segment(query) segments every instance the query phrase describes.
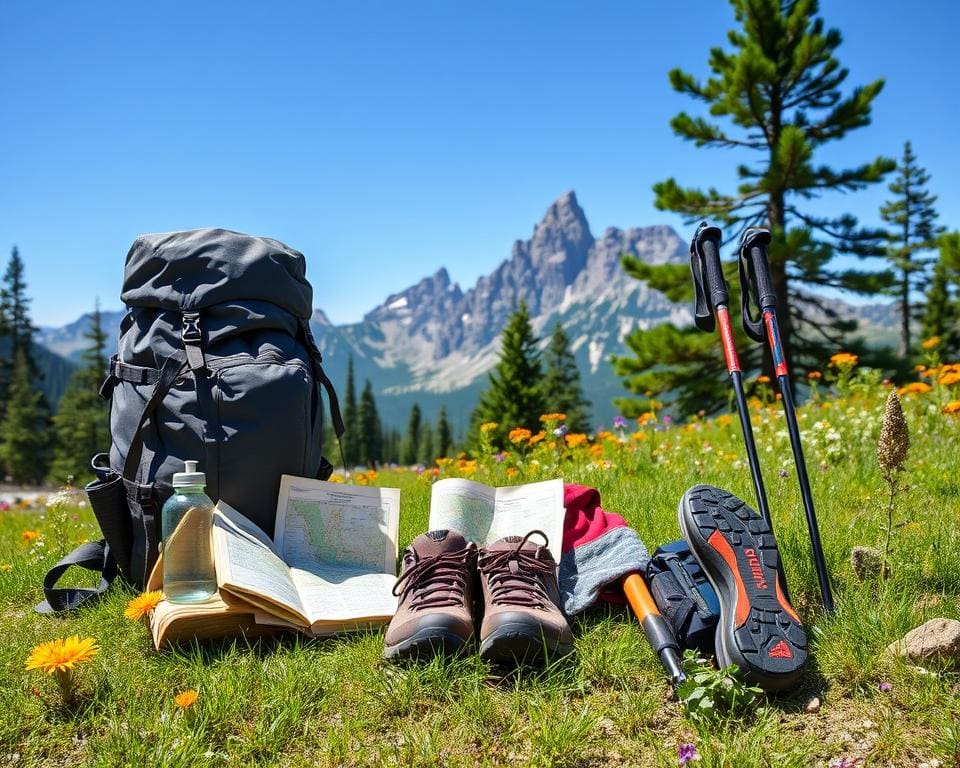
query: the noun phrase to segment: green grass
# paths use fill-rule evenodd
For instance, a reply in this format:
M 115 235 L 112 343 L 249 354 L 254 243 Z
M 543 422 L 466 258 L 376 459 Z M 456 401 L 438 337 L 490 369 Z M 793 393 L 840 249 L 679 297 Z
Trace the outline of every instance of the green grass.
M 621 608 L 602 608 L 574 621 L 577 655 L 538 672 L 502 675 L 471 655 L 404 668 L 383 663 L 379 631 L 314 641 L 289 636 L 252 645 L 228 641 L 156 654 L 143 625 L 125 620 L 121 611 L 134 592 L 117 587 L 98 605 L 64 618 L 34 615 L 42 576 L 63 552 L 95 535 L 90 510 L 20 511 L 0 512 L 0 764 L 24 766 L 390 765 L 674 766 L 679 743 L 694 742 L 701 757 L 696 766 L 821 766 L 838 757 L 862 758 L 867 765 L 911 766 L 936 758 L 943 766 L 960 765 L 960 679 L 956 670 L 932 669 L 930 675 L 883 657 L 885 646 L 930 617 L 960 618 L 960 541 L 956 460 L 960 420 L 939 414 L 936 393 L 906 400 L 913 441 L 897 517 L 907 522 L 895 534 L 893 572 L 887 581 L 859 583 L 848 562 L 852 546 L 881 542 L 885 489 L 873 457 L 884 391 L 864 385 L 855 397 L 806 408 L 802 423 L 824 542 L 834 581 L 839 611 L 829 618 L 819 610 L 818 591 L 787 439 L 777 410 L 757 412 L 757 432 L 773 515 L 792 593 L 813 641 L 813 663 L 801 686 L 789 696 L 766 700 L 746 718 L 703 727 L 686 718 L 635 621 Z M 660 431 L 645 427 L 646 439 L 599 440 L 600 449 L 569 450 L 545 440 L 528 455 L 461 465 L 460 472 L 491 483 L 557 476 L 599 487 L 605 508 L 624 514 L 650 547 L 677 538 L 676 506 L 685 487 L 707 481 L 753 499 L 736 425 L 714 420 Z M 23 666 L 34 644 L 75 633 L 94 636 L 103 650 L 78 672 L 79 696 L 73 707 L 62 706 L 52 680 Z M 376 482 L 402 487 L 401 547 L 426 528 L 431 477 L 384 471 Z M 190 687 L 200 694 L 190 710 L 177 709 L 173 696 Z M 808 715 L 803 706 L 813 694 L 822 699 L 820 711 Z M 41 533 L 34 543 L 21 540 L 27 529 Z

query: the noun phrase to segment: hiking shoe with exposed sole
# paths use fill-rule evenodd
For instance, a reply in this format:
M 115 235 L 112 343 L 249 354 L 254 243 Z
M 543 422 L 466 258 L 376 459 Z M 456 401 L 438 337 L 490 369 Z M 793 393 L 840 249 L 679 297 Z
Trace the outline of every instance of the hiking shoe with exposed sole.
M 689 489 L 681 499 L 678 516 L 682 533 L 719 597 L 720 617 L 716 632 L 716 656 L 720 667 L 736 664 L 749 680 L 767 691 L 783 690 L 795 684 L 803 674 L 808 656 L 808 642 L 803 626 L 786 597 L 778 577 L 779 552 L 769 525 L 741 499 L 714 486 L 698 485 Z
M 394 594 L 399 597 L 398 608 L 387 629 L 384 644 L 384 658 L 391 660 L 415 659 L 436 654 L 452 655 L 471 642 L 474 636 L 473 595 L 477 549 L 473 542 L 467 542 L 461 534 L 452 530 L 436 530 L 418 536 L 404 552 L 401 574 L 394 587 Z
M 477 560 L 484 605 L 484 615 L 480 632 L 480 655 L 494 664 L 517 664 L 536 665 L 570 653 L 574 648 L 572 631 L 560 607 L 556 562 L 550 552 L 546 535 L 539 531 L 532 531 L 524 536 L 508 536 L 481 550 Z M 534 535 L 544 539 L 542 545 L 529 540 Z

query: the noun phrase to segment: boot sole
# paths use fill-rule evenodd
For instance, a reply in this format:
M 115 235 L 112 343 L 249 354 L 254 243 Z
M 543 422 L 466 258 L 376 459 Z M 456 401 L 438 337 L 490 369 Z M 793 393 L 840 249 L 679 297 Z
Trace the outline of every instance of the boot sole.
M 393 645 L 385 645 L 383 655 L 385 659 L 393 661 L 411 659 L 417 659 L 436 655 L 453 656 L 472 641 L 472 637 L 466 639 L 452 632 L 436 627 L 428 627 L 418 631 L 406 639 Z
M 558 658 L 570 654 L 574 648 L 573 643 L 545 637 L 539 625 L 534 628 L 524 623 L 512 622 L 500 625 L 481 643 L 479 651 L 482 658 L 494 664 L 542 665 L 552 658 Z
M 800 620 L 784 595 L 777 571 L 780 558 L 775 539 L 768 524 L 742 500 L 714 486 L 699 485 L 689 489 L 681 500 L 678 513 L 681 530 L 693 553 L 718 595 L 720 603 L 720 618 L 716 632 L 716 656 L 721 668 L 735 663 L 749 680 L 767 691 L 779 691 L 793 686 L 802 676 L 808 657 L 808 641 Z

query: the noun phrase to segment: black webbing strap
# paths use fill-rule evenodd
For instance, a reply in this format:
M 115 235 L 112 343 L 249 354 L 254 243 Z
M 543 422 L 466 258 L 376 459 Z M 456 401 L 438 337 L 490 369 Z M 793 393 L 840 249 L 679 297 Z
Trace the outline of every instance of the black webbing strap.
M 202 344 L 202 332 L 200 326 L 200 313 L 195 311 L 183 311 L 181 315 L 181 340 L 190 369 L 195 372 L 205 368 L 205 362 Z
M 325 372 L 322 365 L 322 356 L 316 343 L 309 325 L 309 321 L 301 319 L 300 324 L 304 335 L 316 378 L 328 394 L 330 411 L 335 434 L 339 441 L 345 431 L 345 427 L 337 395 L 334 386 Z
M 109 400 L 118 381 L 125 381 L 140 385 L 155 384 L 159 377 L 160 372 L 158 368 L 144 367 L 122 362 L 117 355 L 113 355 L 110 360 L 106 379 L 104 381 L 99 392 L 100 399 Z
M 183 369 L 186 358 L 186 353 L 178 349 L 166 359 L 161 367 L 158 380 L 150 397 L 145 405 L 127 452 L 122 474 L 125 479 L 132 482 L 136 481 L 136 475 L 140 462 L 144 440 L 143 434 L 145 426 L 169 391 L 170 388 Z
M 43 581 L 43 588 L 45 600 L 35 607 L 36 612 L 48 614 L 75 609 L 86 602 L 101 597 L 116 577 L 118 572 L 116 563 L 110 552 L 105 540 L 82 545 L 61 559 L 46 575 Z M 98 586 L 93 588 L 67 587 L 59 588 L 55 586 L 60 577 L 72 566 L 78 566 L 84 569 L 100 573 L 101 577 Z

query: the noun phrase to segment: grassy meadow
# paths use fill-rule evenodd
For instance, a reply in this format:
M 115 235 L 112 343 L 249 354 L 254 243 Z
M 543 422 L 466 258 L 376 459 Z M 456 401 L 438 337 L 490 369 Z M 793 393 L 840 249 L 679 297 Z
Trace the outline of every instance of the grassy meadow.
M 690 719 L 675 699 L 635 620 L 623 607 L 600 608 L 575 620 L 576 656 L 540 670 L 509 674 L 491 669 L 472 654 L 405 668 L 383 663 L 381 631 L 313 641 L 287 636 L 250 645 L 232 640 L 156 654 L 144 624 L 123 617 L 133 591 L 119 586 L 96 606 L 60 619 L 36 615 L 42 575 L 63 553 L 97 534 L 89 508 L 61 502 L 0 512 L 0 765 L 20 766 L 394 765 L 399 766 L 676 766 L 681 745 L 694 745 L 697 766 L 960 766 L 960 670 L 915 667 L 883 657 L 886 646 L 931 617 L 960 618 L 960 413 L 950 367 L 931 370 L 902 396 L 912 442 L 894 507 L 889 578 L 861 581 L 852 570 L 849 553 L 855 545 L 884 546 L 889 494 L 874 455 L 888 386 L 869 372 L 842 365 L 828 395 L 822 380 L 799 415 L 838 611 L 829 617 L 821 609 L 785 423 L 769 382 L 754 382 L 753 417 L 771 507 L 792 595 L 812 641 L 813 661 L 801 686 L 789 695 L 762 699 L 751 712 L 705 724 Z M 426 527 L 431 482 L 438 476 L 470 476 L 493 485 L 554 477 L 598 487 L 605 508 L 623 514 L 650 548 L 679 537 L 676 507 L 684 489 L 701 481 L 719 485 L 752 502 L 752 491 L 735 414 L 671 425 L 662 413 L 655 412 L 593 436 L 557 435 L 559 417 L 546 422 L 543 436 L 514 432 L 511 451 L 445 460 L 421 473 L 387 470 L 351 479 L 402 488 L 401 548 Z M 96 638 L 101 651 L 76 669 L 77 696 L 67 707 L 51 677 L 24 666 L 33 646 L 75 634 Z M 192 706 L 179 707 L 174 697 L 191 689 L 198 693 Z

